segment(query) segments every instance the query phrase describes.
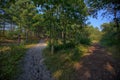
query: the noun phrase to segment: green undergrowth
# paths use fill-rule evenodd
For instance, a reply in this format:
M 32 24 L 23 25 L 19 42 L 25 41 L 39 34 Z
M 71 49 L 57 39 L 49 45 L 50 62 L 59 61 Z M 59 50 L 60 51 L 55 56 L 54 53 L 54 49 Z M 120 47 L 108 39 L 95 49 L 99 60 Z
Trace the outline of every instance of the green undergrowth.
M 31 47 L 30 45 L 29 47 L 27 43 L 27 45 L 23 44 L 19 45 L 13 44 L 9 45 L 0 46 L 0 80 L 15 80 L 17 76 L 18 75 L 19 75 L 21 70 L 20 65 L 21 60 L 25 54 L 27 49 Z
M 120 60 L 120 45 L 119 40 L 115 40 L 114 38 L 116 38 L 111 36 L 109 37 L 104 36 L 102 40 L 101 38 L 100 44 L 106 47 L 107 51 L 109 51 L 113 57 L 114 58 Z
M 86 54 L 88 50 L 88 46 L 83 45 L 79 45 L 71 48 L 67 48 L 63 49 L 61 47 L 61 51 L 59 48 L 59 51 L 55 51 L 54 54 L 51 54 L 49 49 L 47 47 L 44 51 L 45 63 L 49 71 L 50 70 L 52 72 L 52 76 L 57 80 L 75 80 L 76 71 L 75 67 L 76 69 L 75 65 L 77 62 L 78 64 L 81 58 L 84 54 L 85 52 Z
M 25 46 L 24 45 L 20 45 L 16 46 L 17 45 L 12 45 L 10 46 L 4 46 L 3 48 L 3 45 L 0 49 L 1 50 L 0 53 L 0 71 L 1 75 L 0 73 L 0 79 L 3 80 L 14 80 L 15 79 L 15 75 L 18 74 L 19 71 L 18 66 L 20 62 L 20 61 L 24 54 L 26 50 Z
M 102 45 L 106 47 L 106 49 L 112 56 L 114 58 L 117 60 L 120 60 L 120 50 L 119 48 L 118 50 L 119 46 L 110 46 Z

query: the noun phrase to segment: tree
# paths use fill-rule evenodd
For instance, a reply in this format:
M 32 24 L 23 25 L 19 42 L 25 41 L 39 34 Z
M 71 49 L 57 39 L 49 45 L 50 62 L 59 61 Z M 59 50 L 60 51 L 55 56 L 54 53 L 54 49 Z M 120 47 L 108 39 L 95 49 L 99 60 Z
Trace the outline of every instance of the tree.
M 43 9 L 41 10 L 43 10 L 43 14 L 45 14 L 45 17 L 47 21 L 49 27 L 48 28 L 50 35 L 49 33 L 50 39 L 50 45 L 51 43 L 53 48 L 53 45 L 56 45 L 52 42 L 56 42 L 56 41 L 58 37 L 57 35 L 61 33 L 63 37 L 62 36 L 62 41 L 64 42 L 61 42 L 65 45 L 67 41 L 67 37 L 72 34 L 69 33 L 70 28 L 72 24 L 77 24 L 81 26 L 85 23 L 87 14 L 86 9 L 87 11 L 87 7 L 85 5 L 84 1 L 78 0 L 73 1 L 73 0 L 66 1 L 64 0 L 58 0 L 60 1 L 54 0 L 50 0 L 52 1 L 46 1 L 38 5 L 41 5 Z M 58 30 L 62 31 L 59 33 L 55 31 L 60 31 Z M 74 35 L 76 35 L 75 33 Z M 74 5 L 71 5 L 72 4 Z M 57 34 L 54 34 L 55 33 Z
M 107 15 L 108 17 L 108 13 L 109 14 L 114 16 L 114 20 L 116 24 L 116 28 L 117 26 L 119 29 L 120 15 L 120 1 L 118 0 L 86 0 L 86 2 L 88 6 L 89 7 L 90 7 L 89 13 L 90 12 L 92 12 L 92 14 L 96 15 L 99 10 L 104 10 L 103 16 L 104 14 L 104 16 Z
M 32 30 L 32 24 L 36 23 L 34 21 L 33 23 L 34 15 L 35 17 L 37 13 L 38 15 L 35 5 L 30 1 L 32 0 L 25 0 L 23 1 L 19 0 L 17 1 L 13 4 L 10 5 L 12 6 L 8 8 L 10 9 L 5 9 L 8 14 L 11 15 L 12 20 L 19 26 L 20 30 L 20 32 L 23 32 L 23 28 L 24 29 L 26 37 L 26 41 L 28 41 L 28 34 L 29 30 Z
M 87 16 L 88 16 L 86 4 L 85 5 L 84 0 L 68 0 L 70 1 L 62 0 L 26 0 L 23 1 L 19 0 L 18 1 L 12 0 L 11 3 L 9 0 L 4 1 L 2 0 L 2 9 L 7 11 L 6 12 L 10 15 L 12 21 L 16 23 L 21 29 L 21 31 L 27 30 L 31 30 L 36 31 L 40 33 L 39 31 L 46 34 L 49 38 L 50 45 L 51 49 L 55 46 L 60 44 L 65 45 L 69 43 L 72 43 L 77 44 L 79 41 L 78 37 L 82 34 L 80 33 L 82 29 L 85 25 L 85 21 L 87 20 Z M 36 9 L 39 9 L 40 11 L 40 13 L 36 12 Z M 83 35 L 87 35 L 88 34 L 83 32 Z M 39 30 L 41 29 L 45 31 L 43 31 Z M 9 1 L 10 3 L 9 5 Z M 7 7 L 4 7 L 5 6 Z M 25 30 L 22 30 L 23 29 Z
M 113 47 L 111 48 L 115 50 L 113 51 L 118 51 L 114 53 L 119 53 L 120 47 L 119 39 L 118 38 L 119 32 L 118 32 L 116 27 L 115 26 L 114 28 L 115 24 L 114 22 L 109 22 L 111 23 L 105 23 L 101 25 L 102 29 L 103 36 L 101 40 L 101 43 L 106 46 L 109 47 Z

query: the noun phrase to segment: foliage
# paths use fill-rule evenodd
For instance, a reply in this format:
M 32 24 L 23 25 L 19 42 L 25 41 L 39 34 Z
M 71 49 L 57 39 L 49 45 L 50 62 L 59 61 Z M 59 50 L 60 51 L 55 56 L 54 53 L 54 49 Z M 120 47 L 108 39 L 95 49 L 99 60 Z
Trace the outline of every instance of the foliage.
M 68 36 L 71 36 L 71 33 L 70 32 L 74 29 L 71 29 L 71 25 L 73 24 L 77 24 L 81 25 L 84 24 L 85 19 L 86 21 L 87 12 L 86 14 L 86 9 L 87 9 L 83 1 L 71 1 L 73 0 L 69 1 L 64 1 L 64 0 L 62 1 L 46 1 L 42 3 L 44 4 L 40 5 L 43 7 L 43 13 L 45 18 L 46 28 L 48 30 L 46 30 L 48 34 L 49 39 L 50 37 L 50 42 L 52 45 L 56 45 L 52 42 L 56 42 L 57 44 L 57 39 L 61 39 L 61 41 L 65 44 L 67 42 L 68 38 L 70 39 L 72 38 Z M 80 3 L 81 5 L 81 6 L 76 4 Z M 72 3 L 75 5 L 70 5 Z M 77 34 L 72 34 L 75 35 Z M 74 27 L 76 27 L 75 25 Z M 55 33 L 57 34 L 54 34 Z
M 116 26 L 115 23 L 111 22 L 112 23 L 105 23 L 101 25 L 103 34 L 103 37 L 101 39 L 101 45 L 102 43 L 105 47 L 106 46 L 112 50 L 109 51 L 112 51 L 114 56 L 115 56 L 119 57 L 120 55 L 118 55 L 120 51 L 119 52 L 120 48 L 120 42 L 119 44 L 120 39 L 120 37 L 119 39 L 120 34 L 118 30 L 119 29 L 113 26 Z
M 86 2 L 88 6 L 90 9 L 89 8 L 89 13 L 93 15 L 97 15 L 98 13 L 98 11 L 103 10 L 103 12 L 102 16 L 107 16 L 108 17 L 109 16 L 110 18 L 112 14 L 112 17 L 115 22 L 116 26 L 114 27 L 120 27 L 119 25 L 120 19 L 120 1 L 118 0 L 86 0 Z
M 52 72 L 52 76 L 57 80 L 76 80 L 76 71 L 75 73 L 76 68 L 75 67 L 76 63 L 79 63 L 79 61 L 84 54 L 85 53 L 88 51 L 87 48 L 87 46 L 81 45 L 77 45 L 79 46 L 75 46 L 74 48 L 64 49 L 66 50 L 62 49 L 64 50 L 59 50 L 59 52 L 56 52 L 53 56 L 50 52 L 49 49 L 45 49 L 44 51 L 44 55 L 43 53 L 45 60 L 45 64 L 46 64 L 48 69 Z
M 23 1 L 19 0 L 14 3 L 16 4 L 11 4 L 11 7 L 9 9 L 5 9 L 7 13 L 11 15 L 12 19 L 20 28 L 23 27 L 23 28 L 31 30 L 33 24 L 35 24 L 35 22 L 33 22 L 34 18 L 37 14 L 37 10 L 34 8 L 36 8 L 35 5 L 30 1 L 32 0 L 25 0 Z
M 114 14 L 114 10 L 118 11 L 116 12 L 119 13 L 120 9 L 120 1 L 118 0 L 86 0 L 87 5 L 90 7 L 90 11 L 94 10 L 93 11 L 93 13 L 97 14 L 95 13 L 100 10 L 104 10 L 106 14 L 107 13 L 115 15 Z M 119 15 L 118 17 L 120 17 Z
M 4 4 L 2 5 L 6 4 L 4 5 L 7 5 L 0 8 L 6 13 L 2 14 L 2 18 L 0 20 L 2 20 L 2 24 L 7 23 L 8 23 L 12 26 L 10 26 L 11 29 L 14 24 L 15 26 L 16 24 L 17 28 L 15 28 L 12 30 L 10 30 L 12 34 L 13 31 L 13 33 L 18 29 L 19 29 L 18 34 L 23 36 L 24 38 L 25 36 L 24 40 L 25 38 L 27 42 L 29 37 L 30 37 L 29 34 L 33 34 L 34 32 L 34 36 L 38 36 L 40 34 L 37 34 L 41 31 L 39 30 L 43 30 L 41 27 L 42 20 L 41 19 L 41 15 L 39 14 L 38 13 L 37 9 L 34 3 L 30 0 L 26 0 L 22 1 L 20 0 L 14 1 L 14 0 L 10 2 L 10 3 L 9 5 L 9 1 L 3 1 Z M 8 28 L 8 25 L 4 25 L 3 27 L 2 25 L 3 29 L 5 29 L 7 26 Z M 2 31 L 6 32 L 5 31 L 5 30 Z M 9 36 L 8 34 L 7 36 Z
M 41 38 L 43 37 L 48 38 L 49 42 L 48 46 L 49 46 L 48 50 L 46 50 L 45 55 L 46 61 L 45 59 L 46 64 L 51 71 L 53 72 L 53 76 L 58 79 L 65 80 L 73 80 L 74 68 L 74 63 L 78 62 L 82 55 L 87 51 L 87 47 L 86 46 L 90 45 L 91 41 L 91 36 L 90 36 L 92 32 L 90 31 L 94 31 L 93 29 L 89 30 L 90 29 L 85 26 L 85 23 L 87 19 L 88 14 L 87 9 L 87 7 L 84 1 L 85 0 L 10 0 L 0 0 L 2 1 L 0 7 L 0 9 L 4 10 L 5 12 L 0 20 L 2 20 L 3 23 L 7 22 L 11 24 L 12 26 L 12 23 L 16 25 L 17 27 L 16 29 L 12 31 L 12 29 L 7 36 L 8 37 L 15 36 L 19 34 L 20 34 L 23 39 L 26 38 L 26 40 L 28 43 L 27 39 L 32 39 L 31 38 L 32 34 L 36 34 L 38 38 L 39 37 Z M 14 75 L 15 74 L 13 68 L 11 68 L 12 65 L 16 60 L 16 56 L 17 56 L 21 59 L 19 55 L 24 51 L 24 47 L 22 48 L 23 50 L 21 51 L 19 51 L 19 47 L 18 46 L 14 47 L 15 46 L 11 47 L 10 46 L 10 50 L 7 52 L 10 52 L 10 54 L 15 54 L 10 56 L 10 58 L 15 57 L 15 59 L 13 58 L 13 61 L 11 61 L 10 66 L 11 70 L 10 68 L 11 71 L 5 70 L 5 72 L 9 72 L 9 73 L 2 76 L 1 78 L 6 78 L 4 77 L 9 76 L 8 78 L 12 79 L 12 70 Z M 54 50 L 52 51 L 56 53 L 53 55 L 49 54 L 50 50 Z M 6 51 L 2 53 L 6 53 L 6 55 L 8 55 Z M 6 66 L 1 67 L 7 69 Z M 5 23 L 4 25 L 4 29 L 6 27 Z M 4 58 L 7 60 L 8 58 L 9 57 Z M 5 61 L 7 63 L 9 63 L 9 61 Z M 1 72 L 4 73 L 4 71 Z M 19 54 L 16 53 L 18 52 Z M 4 60 L 2 60 L 3 61 L 4 63 Z
M 12 0 L 9 5 L 9 3 L 9 1 L 1 1 L 3 2 L 0 4 L 4 5 L 1 7 L 5 12 L 6 13 L 2 15 L 9 14 L 9 18 L 11 22 L 12 21 L 19 27 L 21 31 L 18 33 L 24 32 L 26 39 L 27 41 L 28 37 L 28 33 L 31 31 L 37 32 L 38 36 L 40 35 L 40 37 L 44 36 L 49 38 L 49 43 L 53 46 L 57 44 L 58 43 L 58 39 L 61 40 L 61 41 L 64 45 L 68 42 L 72 41 L 72 43 L 76 44 L 76 42 L 86 43 L 89 44 L 89 40 L 86 36 L 85 41 L 82 37 L 81 41 L 78 40 L 81 38 L 76 38 L 76 36 L 78 37 L 81 35 L 87 35 L 85 34 L 80 34 L 81 30 L 81 27 L 84 27 L 85 22 L 87 19 L 87 14 L 88 16 L 87 9 L 87 8 L 83 0 L 78 0 L 74 1 L 72 0 L 68 1 L 62 0 L 58 1 L 54 0 L 56 1 L 51 0 L 49 1 L 40 0 L 42 1 L 32 0 L 26 0 L 22 1 L 20 0 L 16 1 Z M 5 5 L 7 5 L 9 6 L 4 6 Z
M 103 38 L 102 36 L 101 43 L 109 47 L 114 47 L 115 51 L 118 51 L 113 53 L 119 53 L 120 51 L 119 52 L 120 48 L 119 49 L 120 45 L 120 42 L 119 44 L 120 38 L 120 23 L 119 25 L 120 21 L 120 1 L 118 0 L 86 0 L 87 5 L 89 8 L 89 13 L 93 15 L 97 15 L 98 13 L 98 11 L 102 10 L 103 13 L 102 16 L 107 16 L 108 18 L 108 16 L 113 18 L 114 22 L 112 20 L 112 23 L 104 23 L 102 26 Z
M 19 66 L 21 58 L 22 58 L 25 52 L 26 51 L 25 46 L 21 45 L 18 46 L 14 45 L 10 45 L 12 46 L 7 46 L 1 47 L 0 45 L 0 62 L 1 60 L 0 67 L 0 79 L 3 80 L 14 80 L 16 78 L 16 74 L 19 74 L 20 70 Z
M 101 38 L 102 34 L 102 33 L 96 26 L 95 28 L 92 26 L 87 26 L 86 29 L 88 32 L 90 36 L 88 37 L 90 38 L 92 42 L 99 42 Z
M 76 44 L 78 44 L 81 43 L 79 44 L 90 45 L 91 43 L 91 41 L 89 32 L 88 32 L 86 27 L 84 28 L 82 28 L 79 33 L 77 37 L 78 41 L 77 39 L 78 43 Z
M 106 45 L 110 46 L 114 46 L 120 43 L 116 42 L 117 40 L 116 36 L 117 38 L 116 33 L 117 35 L 117 28 L 114 28 L 114 24 L 112 23 L 105 23 L 101 25 L 103 34 L 102 43 Z M 104 43 L 104 42 L 105 42 L 106 43 Z
M 56 50 L 53 51 L 57 52 L 61 50 L 65 50 L 75 48 L 75 44 L 73 43 L 68 43 L 64 44 L 58 44 L 54 45 L 54 49 Z M 51 46 L 49 43 L 48 47 L 50 50 L 50 46 Z
M 23 58 L 27 50 L 32 47 L 36 45 L 36 42 L 32 43 L 31 45 L 31 43 L 27 44 L 22 45 L 24 44 L 17 45 L 15 44 L 11 44 L 7 45 L 9 44 L 2 46 L 0 46 L 0 79 L 3 80 L 16 80 L 19 75 L 20 73 L 21 75 L 21 68 L 22 70 L 21 65 L 21 61 Z
M 6 39 L 17 40 L 18 38 L 19 31 L 18 30 L 14 31 L 10 32 L 12 31 L 6 31 L 6 36 L 5 37 Z

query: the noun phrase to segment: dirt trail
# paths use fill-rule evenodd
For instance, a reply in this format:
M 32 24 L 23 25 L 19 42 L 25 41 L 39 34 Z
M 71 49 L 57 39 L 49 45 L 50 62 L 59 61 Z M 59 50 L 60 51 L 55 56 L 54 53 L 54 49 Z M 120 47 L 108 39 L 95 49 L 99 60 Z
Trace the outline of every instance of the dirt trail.
M 42 54 L 42 50 L 46 47 L 46 44 L 41 41 L 41 42 L 34 47 L 28 50 L 28 52 L 26 54 L 22 63 L 23 63 L 22 73 L 18 78 L 17 80 L 53 80 L 51 77 L 50 73 L 51 72 L 47 71 L 46 67 L 43 62 L 44 58 L 43 60 Z
M 89 49 L 89 55 L 84 56 L 80 61 L 80 62 L 77 69 L 76 68 L 77 73 L 76 77 L 77 79 L 75 80 L 119 80 L 117 79 L 116 78 L 116 77 L 118 73 L 117 70 L 118 72 L 115 60 L 110 56 L 112 55 L 110 55 L 105 51 L 104 47 L 103 47 L 98 44 L 93 44 Z
M 76 70 L 77 74 L 76 76 L 76 80 L 118 80 L 120 79 L 116 79 L 116 77 L 118 73 L 116 62 L 111 56 L 111 55 L 106 52 L 104 48 L 105 47 L 103 47 L 98 44 L 93 44 L 89 49 L 89 55 L 86 55 L 83 57 L 82 58 L 77 66 Z M 46 44 L 44 43 L 39 43 L 39 44 L 32 48 L 27 51 L 29 52 L 27 52 L 23 61 L 24 65 L 23 63 L 23 71 L 22 73 L 17 80 L 53 80 L 49 71 L 47 71 L 46 67 L 43 62 L 42 51 L 46 46 Z

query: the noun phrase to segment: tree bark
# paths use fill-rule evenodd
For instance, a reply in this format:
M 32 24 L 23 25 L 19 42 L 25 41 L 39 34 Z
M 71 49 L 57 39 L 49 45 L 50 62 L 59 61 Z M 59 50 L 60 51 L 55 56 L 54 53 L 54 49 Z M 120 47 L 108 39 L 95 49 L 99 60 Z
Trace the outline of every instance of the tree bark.
M 26 42 L 28 42 L 28 30 L 26 28 Z
M 114 8 L 114 18 L 116 25 L 116 26 L 118 29 L 119 31 L 119 23 L 117 17 L 117 10 L 118 9 Z
M 11 31 L 14 31 L 13 24 L 12 20 L 11 23 Z
M 5 34 L 5 26 L 6 24 L 4 19 L 3 26 L 3 37 Z

